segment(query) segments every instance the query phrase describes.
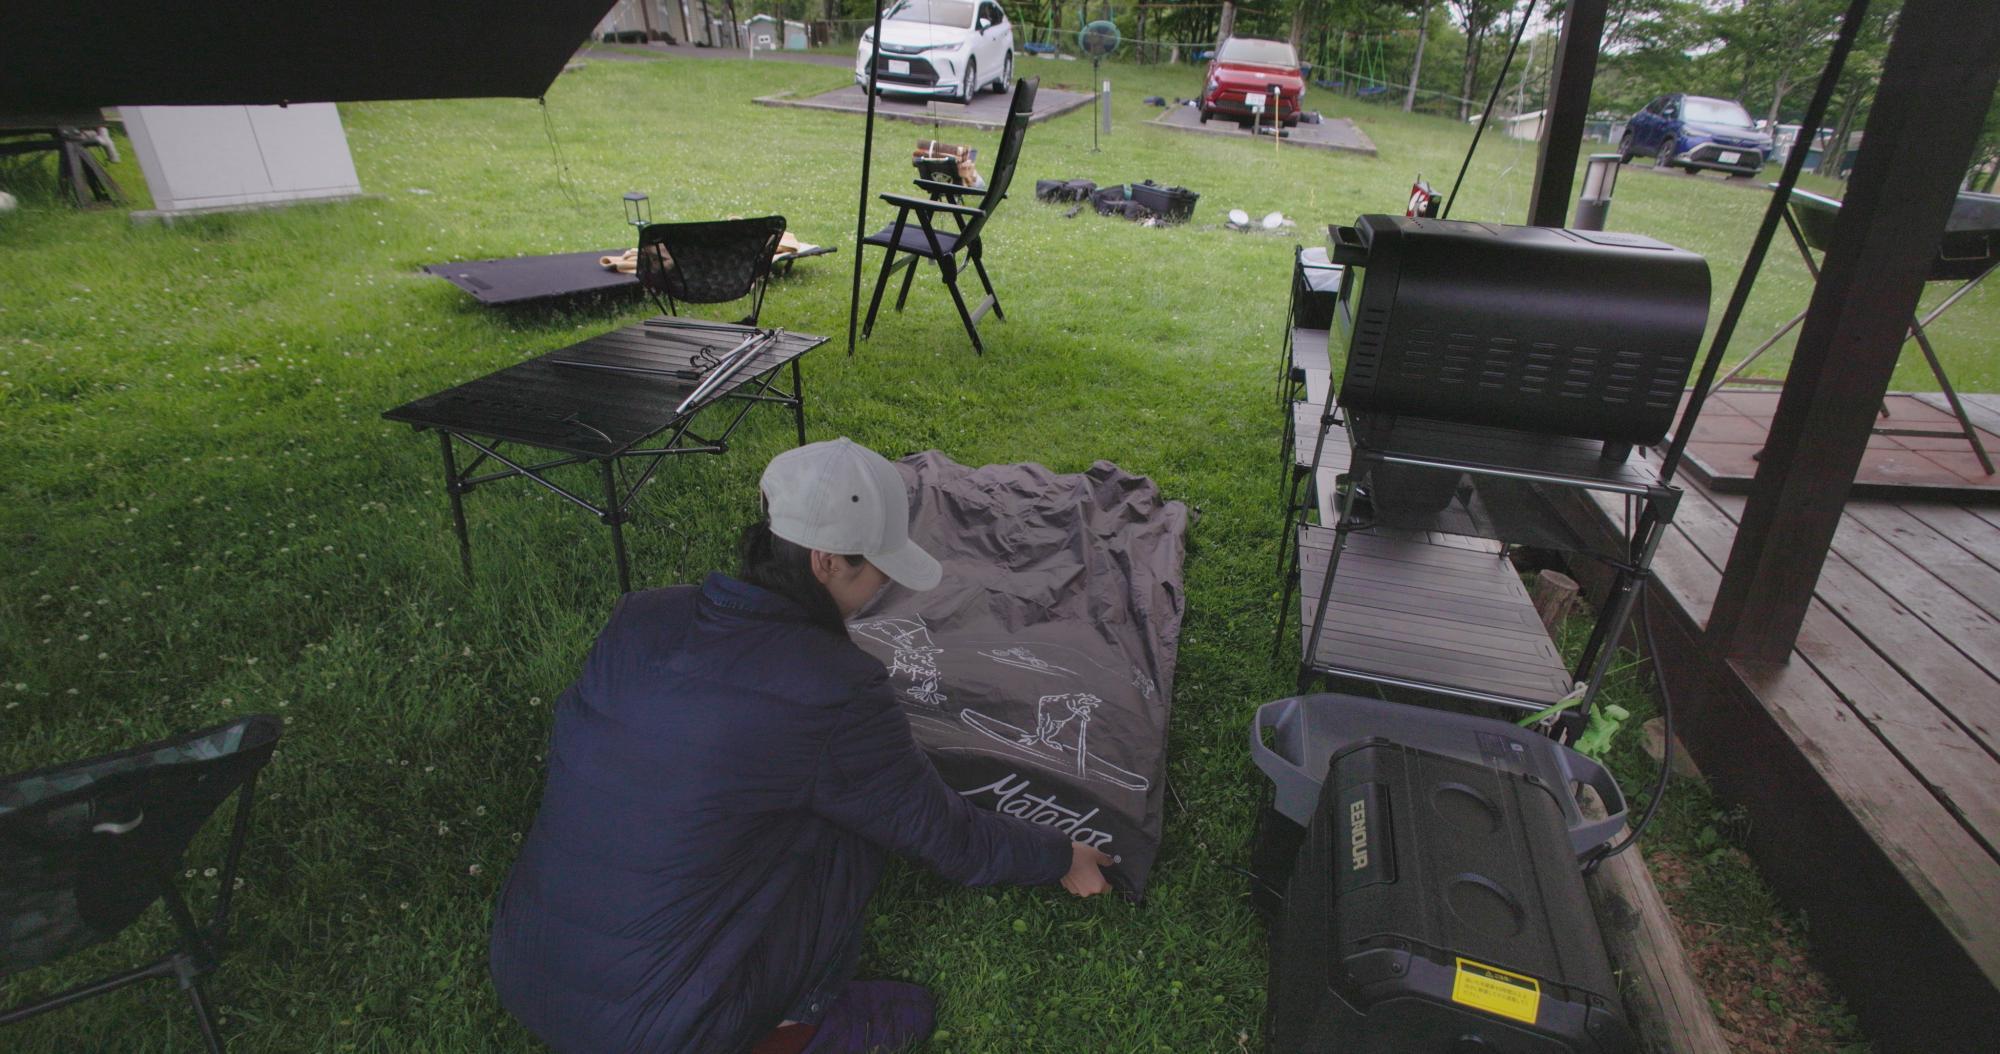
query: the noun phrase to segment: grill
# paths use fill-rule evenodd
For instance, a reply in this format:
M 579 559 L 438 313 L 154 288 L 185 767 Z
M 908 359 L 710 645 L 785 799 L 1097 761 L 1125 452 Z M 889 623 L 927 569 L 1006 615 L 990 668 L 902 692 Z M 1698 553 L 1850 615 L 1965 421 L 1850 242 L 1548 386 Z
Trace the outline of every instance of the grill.
M 1706 322 L 1710 289 L 1707 265 L 1700 256 L 1642 236 L 1368 214 L 1333 232 L 1333 260 L 1361 270 L 1335 320 L 1348 339 L 1348 358 L 1338 401 L 1362 422 L 1385 425 L 1398 415 L 1603 440 L 1607 457 L 1621 460 L 1630 444 L 1658 442 L 1671 424 Z
M 916 85 L 928 87 L 935 86 L 939 81 L 935 68 L 925 59 L 912 55 L 896 55 L 878 52 L 875 62 L 875 75 L 878 82 L 886 82 Z M 908 64 L 908 72 L 894 72 L 891 67 L 891 62 Z

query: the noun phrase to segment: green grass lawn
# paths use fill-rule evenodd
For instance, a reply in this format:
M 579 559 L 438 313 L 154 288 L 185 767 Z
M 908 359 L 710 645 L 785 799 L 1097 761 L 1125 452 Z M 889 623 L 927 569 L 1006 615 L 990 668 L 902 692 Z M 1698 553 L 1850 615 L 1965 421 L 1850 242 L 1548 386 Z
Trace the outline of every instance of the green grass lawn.
M 484 969 L 487 914 L 538 796 L 550 703 L 568 682 L 615 595 L 605 532 L 569 506 L 517 486 L 468 499 L 478 584 L 460 582 L 432 438 L 380 420 L 381 410 L 649 313 L 641 307 L 573 313 L 492 313 L 416 268 L 435 261 L 595 248 L 628 242 L 618 196 L 648 190 L 660 221 L 781 211 L 804 239 L 843 247 L 773 287 L 764 319 L 799 331 L 845 334 L 860 121 L 752 105 L 753 95 L 837 87 L 846 72 L 783 62 L 594 62 L 557 82 L 547 103 L 565 169 L 559 171 L 536 104 L 512 99 L 342 106 L 366 200 L 135 227 L 120 210 L 76 212 L 57 204 L 45 170 L 0 169 L 24 209 L 0 219 L 0 534 L 11 563 L 0 599 L 0 772 L 74 758 L 259 710 L 285 715 L 288 736 L 266 779 L 242 894 L 238 947 L 214 985 L 238 1051 L 449 1051 L 534 1049 L 492 999 Z M 851 360 L 836 342 L 806 360 L 813 438 L 846 434 L 892 455 L 936 446 L 965 463 L 1032 460 L 1069 472 L 1108 457 L 1201 510 L 1192 532 L 1169 773 L 1177 792 L 1149 902 L 1076 901 L 1048 891 L 964 891 L 916 869 L 896 868 L 876 904 L 865 970 L 932 984 L 943 1002 L 937 1051 L 1255 1050 L 1263 996 L 1263 937 L 1237 878 L 1258 787 L 1241 744 L 1251 707 L 1287 692 L 1290 670 L 1267 662 L 1276 596 L 1275 421 L 1270 404 L 1292 246 L 1364 211 L 1400 211 L 1413 175 L 1447 186 L 1470 132 L 1461 125 L 1322 98 L 1308 104 L 1354 115 L 1382 151 L 1375 160 L 1148 129 L 1141 96 L 1193 94 L 1197 70 L 1113 67 L 1118 127 L 1097 154 L 1082 113 L 1032 129 L 1014 197 L 989 229 L 988 258 L 1010 321 L 986 323 L 987 355 L 973 357 L 943 292 L 928 276 Z M 633 539 L 638 584 L 664 586 L 725 566 L 765 460 L 792 442 L 788 419 L 756 418 L 727 458 L 682 458 L 642 500 Z M 1722 303 L 1765 196 L 1718 180 L 1630 171 L 1621 183 L 1612 223 L 1708 254 Z M 23 1051 L 180 1051 L 197 1042 L 182 1003 L 162 984 L 9 1028 L 1 1045 Z M 1203 193 L 1193 225 L 1156 230 L 1035 204 L 1032 180 L 1055 176 L 1181 184 Z M 1531 145 L 1499 139 L 1482 148 L 1455 215 L 1519 221 L 1533 172 Z M 1961 386 L 1994 390 L 2000 292 L 1985 289 L 1936 334 Z M 1804 303 L 1804 270 L 1781 244 L 1741 332 L 1761 336 Z M 140 933 L 0 988 L 0 1004 L 146 953 Z M 881 125 L 874 186 L 902 191 L 917 125 Z M 1238 235 L 1218 227 L 1228 207 L 1295 217 L 1293 235 Z M 1082 64 L 1029 62 L 1022 72 L 1087 84 Z M 144 185 L 128 154 L 115 173 L 141 199 Z M 1896 385 L 1931 387 L 1912 356 Z

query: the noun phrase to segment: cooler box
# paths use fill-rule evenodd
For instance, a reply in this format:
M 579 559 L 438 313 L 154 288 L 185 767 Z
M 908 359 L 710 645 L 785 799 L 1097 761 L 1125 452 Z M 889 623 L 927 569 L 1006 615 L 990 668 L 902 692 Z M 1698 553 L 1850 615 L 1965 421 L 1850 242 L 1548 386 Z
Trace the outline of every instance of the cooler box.
M 1249 743 L 1253 761 L 1270 782 L 1252 843 L 1253 899 L 1268 918 L 1274 914 L 1321 795 L 1321 785 L 1333 756 L 1374 737 L 1531 776 L 1548 789 L 1561 810 L 1576 859 L 1581 860 L 1616 836 L 1624 821 L 1627 805 L 1615 780 L 1601 764 L 1542 735 L 1504 721 L 1350 695 L 1327 693 L 1280 699 L 1260 706 L 1254 718 Z M 1595 789 L 1608 814 L 1602 820 L 1586 820 L 1570 788 L 1575 783 Z
M 1277 701 L 1259 710 L 1252 750 L 1274 783 L 1255 856 L 1270 857 L 1277 849 L 1269 842 L 1311 796 L 1303 837 L 1273 926 L 1265 1037 L 1272 1054 L 1559 1054 L 1628 1051 L 1632 1042 L 1577 859 L 1613 835 L 1623 821 L 1624 803 L 1608 773 L 1580 755 L 1504 722 L 1354 697 L 1321 695 Z M 1614 815 L 1602 821 L 1584 822 L 1569 787 L 1574 780 L 1596 787 Z M 1319 781 L 1306 775 L 1306 764 L 1323 765 Z
M 1345 268 L 1331 262 L 1325 249 L 1320 247 L 1307 247 L 1300 251 L 1295 262 L 1293 304 L 1293 324 L 1298 327 L 1330 330 Z

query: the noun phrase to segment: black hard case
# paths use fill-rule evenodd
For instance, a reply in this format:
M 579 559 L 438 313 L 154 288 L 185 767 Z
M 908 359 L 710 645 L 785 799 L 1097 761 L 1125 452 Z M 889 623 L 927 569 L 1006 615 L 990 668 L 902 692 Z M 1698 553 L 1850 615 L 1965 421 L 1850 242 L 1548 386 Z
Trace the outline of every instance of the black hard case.
M 1283 895 L 1322 794 L 1322 785 L 1333 757 L 1377 737 L 1433 753 L 1531 776 L 1558 801 L 1576 860 L 1581 861 L 1612 839 L 1623 826 L 1628 806 L 1614 777 L 1598 762 L 1540 734 L 1502 720 L 1339 693 L 1321 693 L 1280 699 L 1258 707 L 1248 738 L 1252 761 L 1269 781 L 1265 802 L 1258 815 L 1251 850 L 1254 901 L 1267 918 L 1275 918 L 1282 907 Z M 1602 803 L 1604 816 L 1588 818 L 1571 787 L 1589 787 Z
M 1162 186 L 1148 180 L 1130 186 L 1128 195 L 1168 223 L 1183 223 L 1190 219 L 1200 195 L 1185 188 Z
M 1700 256 L 1639 235 L 1364 214 L 1353 227 L 1331 228 L 1333 261 L 1350 265 L 1342 321 L 1349 354 L 1339 393 L 1342 407 L 1382 426 L 1402 415 L 1603 440 L 1611 444 L 1654 443 L 1663 438 L 1673 418 L 1706 326 L 1710 292 L 1708 267 Z
M 1632 1049 L 1632 1037 L 1620 1014 L 1619 995 L 1580 873 L 1557 790 L 1529 773 L 1374 739 L 1334 755 L 1271 944 L 1265 1040 L 1272 1054 L 1463 1054 L 1614 1054 Z M 1467 970 L 1531 980 L 1536 992 L 1526 1021 L 1459 1001 L 1454 988 Z

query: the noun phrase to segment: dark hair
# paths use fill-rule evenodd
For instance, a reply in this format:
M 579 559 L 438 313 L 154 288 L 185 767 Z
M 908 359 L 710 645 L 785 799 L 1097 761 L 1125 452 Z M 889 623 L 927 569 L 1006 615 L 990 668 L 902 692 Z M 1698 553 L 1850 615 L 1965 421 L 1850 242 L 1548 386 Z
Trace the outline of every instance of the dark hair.
M 813 574 L 810 563 L 812 550 L 778 537 L 771 530 L 768 518 L 746 526 L 740 537 L 738 579 L 788 599 L 804 610 L 815 625 L 845 635 L 845 623 L 832 596 Z M 857 566 L 865 561 L 861 555 L 843 555 L 848 564 Z

